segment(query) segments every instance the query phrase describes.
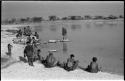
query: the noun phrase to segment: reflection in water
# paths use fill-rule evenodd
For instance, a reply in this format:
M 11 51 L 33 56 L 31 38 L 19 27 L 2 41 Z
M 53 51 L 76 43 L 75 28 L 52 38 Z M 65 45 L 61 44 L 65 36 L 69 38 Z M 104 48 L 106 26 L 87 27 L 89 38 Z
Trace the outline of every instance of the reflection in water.
M 91 27 L 91 23 L 87 23 L 85 24 L 86 28 L 90 29 L 89 28 Z
M 67 45 L 64 41 L 63 43 L 63 47 L 62 51 L 63 49 L 63 54 L 67 53 L 68 49 Z
M 36 25 L 38 26 L 34 26 L 35 30 L 35 31 L 39 32 L 43 31 L 43 29 L 42 25 Z
M 50 30 L 54 32 L 58 31 L 57 30 L 57 29 L 56 25 L 50 25 Z
M 102 22 L 96 22 L 94 23 L 95 27 L 102 28 L 104 25 L 104 23 Z
M 81 25 L 76 24 L 78 25 L 73 24 L 72 26 L 71 24 L 71 29 L 74 30 L 83 28 L 81 26 Z
M 110 22 L 112 21 L 104 23 L 110 27 L 110 28 L 115 27 L 117 27 L 117 22 L 112 22 L 114 21 Z

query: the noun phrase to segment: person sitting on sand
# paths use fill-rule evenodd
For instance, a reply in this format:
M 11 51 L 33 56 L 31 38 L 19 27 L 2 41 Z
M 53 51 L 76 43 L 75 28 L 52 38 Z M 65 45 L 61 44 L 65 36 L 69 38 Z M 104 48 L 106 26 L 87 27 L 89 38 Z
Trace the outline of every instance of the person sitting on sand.
M 68 71 L 75 70 L 77 68 L 79 61 L 74 59 L 74 57 L 75 57 L 73 53 L 72 55 L 71 53 L 70 58 L 68 58 L 66 64 L 64 64 L 64 69 Z
M 21 37 L 22 36 L 22 32 L 20 28 L 17 32 L 16 38 L 17 37 Z
M 74 57 L 75 57 L 73 53 L 72 55 L 71 53 L 70 58 L 68 58 L 66 64 L 64 61 L 63 63 L 57 62 L 57 66 L 61 67 L 62 68 L 63 68 L 68 71 L 72 71 L 76 69 L 78 66 L 79 61 L 74 59 Z
M 31 43 L 31 37 L 29 35 L 27 38 L 27 42 Z
M 100 68 L 99 67 L 97 63 L 97 59 L 98 58 L 94 57 L 92 58 L 92 62 L 91 62 L 89 66 L 88 64 L 88 68 L 87 66 L 86 71 L 93 73 L 96 73 L 102 69 Z
M 24 29 L 23 35 L 26 35 L 26 31 L 27 33 L 25 26 Z
M 28 36 L 30 36 L 32 33 L 30 27 L 31 26 L 26 26 L 28 27 L 24 27 L 24 31 L 23 35 Z
M 35 37 L 32 37 L 31 41 L 32 42 L 30 43 L 35 45 L 37 41 L 36 42 Z
M 32 33 L 30 26 L 27 26 L 27 36 L 31 35 Z
M 29 44 L 31 43 L 27 42 L 27 45 L 24 50 L 24 57 L 27 57 L 29 65 L 32 66 L 33 66 L 33 57 L 34 59 L 33 55 L 34 57 L 33 52 L 33 46 Z
M 49 54 L 44 61 L 43 59 L 42 62 L 45 66 L 46 67 L 50 68 L 48 67 L 52 67 L 56 66 L 57 62 L 55 57 L 54 57 L 53 53 L 49 53 Z
M 36 31 L 34 36 L 38 39 L 39 39 L 39 36 L 37 32 Z
M 8 46 L 8 54 L 11 58 L 11 56 L 12 52 L 11 54 L 12 46 L 11 44 L 8 44 L 7 48 Z

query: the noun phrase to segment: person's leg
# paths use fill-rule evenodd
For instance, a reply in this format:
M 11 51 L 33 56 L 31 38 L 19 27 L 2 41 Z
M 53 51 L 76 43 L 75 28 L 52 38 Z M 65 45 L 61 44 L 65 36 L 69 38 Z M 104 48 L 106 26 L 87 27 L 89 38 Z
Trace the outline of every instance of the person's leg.
M 11 58 L 11 49 L 8 49 L 8 54 Z
M 28 62 L 28 64 L 31 65 L 30 60 L 29 56 L 28 58 L 27 56 Z
M 33 66 L 33 61 L 32 57 L 28 57 L 28 62 L 30 66 Z
M 33 66 L 33 58 L 31 56 L 31 66 Z

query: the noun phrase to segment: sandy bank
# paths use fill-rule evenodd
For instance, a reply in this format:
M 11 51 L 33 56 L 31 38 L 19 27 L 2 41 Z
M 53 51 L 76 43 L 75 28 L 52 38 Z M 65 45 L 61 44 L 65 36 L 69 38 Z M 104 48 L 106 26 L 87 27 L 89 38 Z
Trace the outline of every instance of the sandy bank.
M 23 56 L 23 46 L 15 44 L 13 49 L 13 53 L 12 57 L 15 59 L 10 61 L 13 61 L 9 63 L 13 63 L 13 64 L 6 68 L 1 70 L 1 79 L 3 80 L 18 79 L 20 80 L 25 79 L 36 79 L 40 80 L 40 79 L 44 80 L 49 79 L 73 79 L 80 80 L 82 79 L 87 80 L 85 79 L 91 80 L 95 79 L 102 80 L 110 80 L 108 79 L 115 80 L 122 80 L 123 78 L 123 76 L 115 75 L 116 74 L 111 74 L 103 72 L 95 73 L 89 73 L 80 69 L 78 69 L 74 71 L 68 72 L 63 69 L 58 67 L 50 68 L 43 68 L 45 67 L 41 64 L 37 62 L 34 63 L 34 67 L 29 66 L 28 63 L 20 62 L 16 62 L 14 61 L 19 61 L 19 56 Z M 4 47 L 3 43 L 2 45 L 2 49 Z M 4 55 L 3 53 L 5 52 L 1 53 Z
M 27 63 L 26 63 L 21 62 L 14 64 L 7 68 L 2 70 L 1 73 L 1 79 L 6 79 L 6 80 L 10 79 L 8 80 L 13 79 L 37 79 L 35 80 L 43 79 L 41 80 L 45 79 L 43 80 L 52 79 L 71 79 L 82 80 L 80 79 L 91 80 L 95 79 L 98 80 L 96 79 L 101 80 L 122 80 L 123 78 L 123 76 L 116 75 L 102 72 L 96 73 L 89 73 L 82 70 L 78 69 L 74 71 L 68 72 L 64 70 L 61 68 L 56 67 L 52 68 L 44 68 L 44 66 L 43 65 L 36 62 L 35 64 L 34 62 L 34 67 L 30 67 Z

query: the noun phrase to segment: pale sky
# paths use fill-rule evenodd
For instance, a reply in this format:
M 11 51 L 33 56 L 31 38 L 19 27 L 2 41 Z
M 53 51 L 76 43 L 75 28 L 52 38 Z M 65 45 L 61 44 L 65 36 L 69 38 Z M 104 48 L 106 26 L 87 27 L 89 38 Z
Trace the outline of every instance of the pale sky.
M 2 19 L 16 17 L 26 17 L 41 16 L 45 18 L 46 18 L 50 15 L 55 15 L 60 17 L 74 15 L 84 16 L 85 15 L 89 15 L 93 16 L 98 15 L 107 16 L 111 14 L 118 16 L 119 15 L 124 15 L 124 2 L 122 1 L 96 1 L 98 2 L 94 1 L 2 1 Z

